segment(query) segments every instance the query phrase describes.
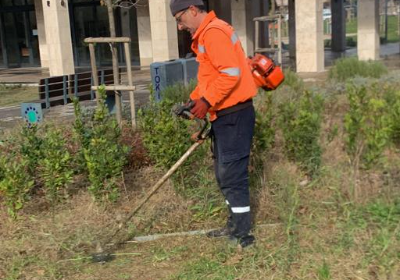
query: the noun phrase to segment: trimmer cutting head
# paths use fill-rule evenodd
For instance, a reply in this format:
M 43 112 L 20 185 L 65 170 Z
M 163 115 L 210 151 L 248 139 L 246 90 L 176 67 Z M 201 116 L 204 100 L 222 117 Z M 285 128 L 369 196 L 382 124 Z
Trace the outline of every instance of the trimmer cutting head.
M 110 253 L 105 252 L 103 253 L 96 253 L 91 255 L 92 259 L 90 260 L 94 263 L 104 263 L 112 261 L 115 257 L 115 256 Z

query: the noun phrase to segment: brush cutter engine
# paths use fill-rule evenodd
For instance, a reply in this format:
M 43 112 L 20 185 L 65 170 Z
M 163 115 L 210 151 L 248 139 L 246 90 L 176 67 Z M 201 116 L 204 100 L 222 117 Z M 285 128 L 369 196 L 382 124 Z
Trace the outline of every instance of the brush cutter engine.
M 263 55 L 256 53 L 254 57 L 250 57 L 247 59 L 255 82 L 257 86 L 262 88 L 265 90 L 273 90 L 277 88 L 284 80 L 284 75 L 281 68 L 275 64 L 273 60 Z

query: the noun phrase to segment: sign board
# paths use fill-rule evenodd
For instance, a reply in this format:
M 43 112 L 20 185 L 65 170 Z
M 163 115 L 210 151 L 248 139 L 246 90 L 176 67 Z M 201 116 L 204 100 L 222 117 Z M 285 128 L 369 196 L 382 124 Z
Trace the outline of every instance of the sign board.
M 43 120 L 43 113 L 41 105 L 41 103 L 21 103 L 21 115 L 29 127 L 30 126 L 35 125 Z

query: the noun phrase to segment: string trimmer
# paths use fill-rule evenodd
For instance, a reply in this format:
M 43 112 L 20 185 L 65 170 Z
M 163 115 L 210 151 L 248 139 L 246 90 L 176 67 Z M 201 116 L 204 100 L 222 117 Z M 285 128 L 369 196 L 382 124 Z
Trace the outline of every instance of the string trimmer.
M 202 120 L 195 118 L 193 114 L 189 113 L 194 104 L 190 102 L 184 105 L 175 105 L 171 112 L 178 116 L 187 119 L 198 121 L 201 125 L 201 130 L 194 134 L 192 138 L 195 142 L 182 156 L 167 172 L 151 189 L 149 192 L 127 216 L 120 224 L 118 228 L 115 230 L 103 244 L 98 244 L 96 250 L 97 252 L 91 255 L 93 262 L 107 262 L 113 259 L 113 255 L 112 252 L 116 250 L 119 245 L 128 241 L 128 239 L 112 242 L 115 237 L 120 231 L 121 229 L 126 227 L 127 224 L 132 218 L 142 207 L 157 191 L 165 182 L 185 161 L 196 148 L 202 144 L 209 135 L 210 130 L 208 121 L 206 119 Z

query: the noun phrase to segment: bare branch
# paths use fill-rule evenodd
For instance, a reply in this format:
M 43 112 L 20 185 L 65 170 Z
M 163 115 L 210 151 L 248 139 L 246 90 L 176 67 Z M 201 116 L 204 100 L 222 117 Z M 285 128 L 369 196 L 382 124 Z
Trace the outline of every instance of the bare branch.
M 130 9 L 133 7 L 143 7 L 147 5 L 142 1 L 144 0 L 113 0 L 113 7 L 118 7 L 126 9 Z

